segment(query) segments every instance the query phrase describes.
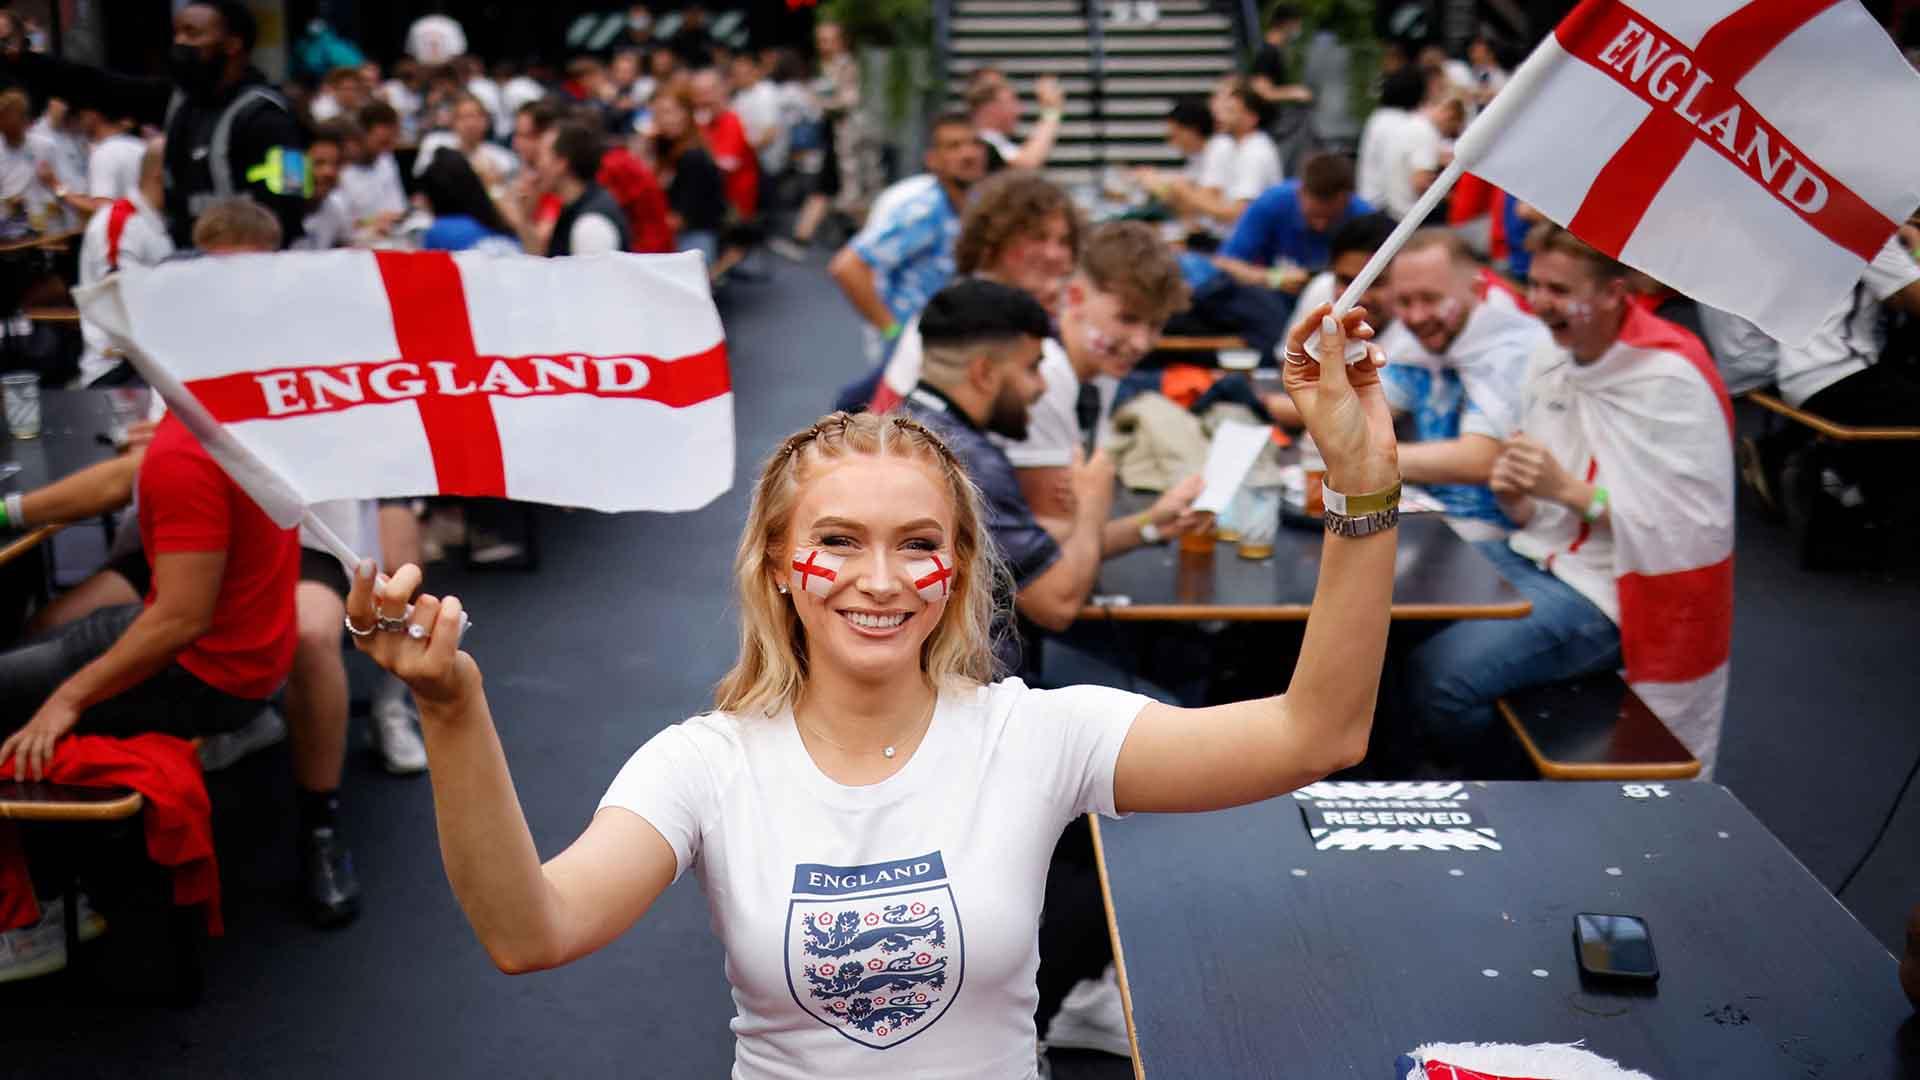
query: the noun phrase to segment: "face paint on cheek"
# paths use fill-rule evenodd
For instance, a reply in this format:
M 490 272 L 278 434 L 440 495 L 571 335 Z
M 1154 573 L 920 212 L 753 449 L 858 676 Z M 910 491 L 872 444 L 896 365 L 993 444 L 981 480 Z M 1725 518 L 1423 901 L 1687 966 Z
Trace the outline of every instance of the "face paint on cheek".
M 1585 301 L 1574 299 L 1569 299 L 1561 306 L 1564 317 L 1571 323 L 1585 323 L 1590 321 L 1593 315 L 1593 307 Z
M 934 554 L 926 558 L 909 559 L 904 562 L 904 568 L 912 581 L 916 592 L 925 602 L 932 603 L 944 600 L 950 597 L 954 569 L 941 554 Z
M 794 591 L 811 593 L 822 598 L 828 597 L 836 584 L 838 573 L 844 568 L 847 558 L 816 548 L 804 548 L 795 550 L 791 564 L 791 583 Z

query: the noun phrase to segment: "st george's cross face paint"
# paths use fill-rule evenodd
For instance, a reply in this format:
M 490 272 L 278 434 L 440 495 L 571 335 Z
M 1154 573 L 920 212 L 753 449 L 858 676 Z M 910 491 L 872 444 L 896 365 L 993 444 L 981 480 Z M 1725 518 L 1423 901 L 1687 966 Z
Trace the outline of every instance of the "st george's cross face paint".
M 917 593 L 924 602 L 933 603 L 948 599 L 951 594 L 954 569 L 947 557 L 936 552 L 926 558 L 910 559 L 903 563 Z
M 822 598 L 827 597 L 835 587 L 840 571 L 844 568 L 847 561 L 846 557 L 815 548 L 795 549 L 791 563 L 791 583 L 794 591 L 811 593 Z

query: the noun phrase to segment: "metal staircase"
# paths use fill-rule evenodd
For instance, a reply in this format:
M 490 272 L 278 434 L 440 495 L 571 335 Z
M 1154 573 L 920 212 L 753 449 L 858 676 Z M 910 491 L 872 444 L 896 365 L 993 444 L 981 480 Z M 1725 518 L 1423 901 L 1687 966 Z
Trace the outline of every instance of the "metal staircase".
M 949 104 L 959 108 L 968 75 L 984 65 L 1003 70 L 1018 89 L 1028 110 L 1027 123 L 1036 119 L 1031 90 L 1034 77 L 1046 73 L 1058 77 L 1068 98 L 1062 132 L 1049 161 L 1048 176 L 1069 187 L 1095 183 L 1104 165 L 1176 164 L 1177 154 L 1165 141 L 1165 116 L 1177 96 L 1208 94 L 1218 77 L 1235 70 L 1239 34 L 1234 17 L 1221 13 L 1205 0 L 1159 0 L 1159 18 L 1150 25 L 1106 20 L 1103 0 L 951 0 L 942 7 Z

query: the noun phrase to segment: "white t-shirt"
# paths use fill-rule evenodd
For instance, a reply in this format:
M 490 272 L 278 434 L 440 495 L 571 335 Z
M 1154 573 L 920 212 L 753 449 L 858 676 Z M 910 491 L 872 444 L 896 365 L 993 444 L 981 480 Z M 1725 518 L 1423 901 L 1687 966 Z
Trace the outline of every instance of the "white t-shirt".
M 356 224 L 379 213 L 406 214 L 407 199 L 397 163 L 393 154 L 383 154 L 370 165 L 349 165 L 342 170 L 340 187 Z
M 899 1077 L 927 1079 L 1036 1076 L 1037 928 L 1050 856 L 1065 824 L 1085 812 L 1114 816 L 1114 769 L 1121 746 L 1146 697 L 1091 685 L 1043 692 L 1010 679 L 987 686 L 944 692 L 920 747 L 895 775 L 875 785 L 847 788 L 825 777 L 807 753 L 790 712 L 762 718 L 709 713 L 668 728 L 649 740 L 620 771 L 599 806 L 628 809 L 653 825 L 676 853 L 677 875 L 695 871 L 726 952 L 726 969 L 737 1011 L 734 1080 Z
M 1357 153 L 1356 170 L 1356 195 L 1376 207 L 1384 207 L 1386 200 L 1385 182 L 1387 148 L 1394 139 L 1395 129 L 1411 115 L 1405 110 L 1382 106 L 1374 110 L 1368 117 L 1362 129 Z
M 1920 268 L 1891 236 L 1865 269 L 1859 287 L 1833 309 L 1804 346 L 1781 344 L 1776 382 L 1783 400 L 1796 407 L 1835 382 L 1861 371 L 1877 360 L 1886 340 L 1880 324 L 1880 304 L 1920 278 Z
M 1055 338 L 1043 340 L 1040 372 L 1046 385 L 1042 397 L 1030 407 L 1027 439 L 1017 442 L 990 433 L 989 439 L 1000 446 L 1016 468 L 1068 467 L 1073 463 L 1075 449 L 1085 445 L 1076 410 L 1081 383 L 1061 342 Z M 1100 397 L 1100 411 L 1095 430 L 1095 448 L 1109 444 L 1113 435 L 1111 413 L 1120 380 L 1108 375 L 1096 375 L 1092 381 Z
M 382 561 L 378 520 L 378 504 L 376 500 L 341 499 L 318 502 L 309 507 L 310 511 L 350 548 L 359 555 Z M 334 554 L 310 529 L 308 525 L 302 523 L 299 527 L 299 539 L 303 548 L 329 555 Z
M 762 168 L 768 173 L 776 174 L 784 168 L 786 154 L 785 137 L 781 127 L 779 95 L 772 83 L 761 79 L 748 89 L 735 93 L 730 106 L 739 118 L 750 145 L 754 146 Z M 761 141 L 770 132 L 774 133 L 773 140 L 760 150 Z
M 1010 166 L 1020 150 L 1019 146 L 1008 134 L 994 130 L 981 128 L 976 130 L 979 138 L 991 147 L 1003 164 Z
M 1182 176 L 1197 186 L 1215 191 L 1224 196 L 1232 184 L 1237 145 L 1232 137 L 1224 133 L 1216 133 L 1209 138 L 1199 154 L 1187 159 L 1181 171 Z M 1232 222 L 1206 217 L 1199 221 L 1209 232 L 1223 236 Z
M 1256 130 L 1235 142 L 1231 176 L 1226 188 L 1226 197 L 1236 202 L 1254 199 L 1285 178 L 1277 145 L 1265 131 Z
M 137 188 L 127 196 L 136 210 L 122 221 L 119 231 L 117 253 L 117 268 L 156 266 L 171 255 L 174 249 L 164 216 L 146 203 Z M 89 220 L 83 235 L 78 260 L 79 285 L 92 285 L 106 278 L 113 268 L 109 263 L 109 255 L 114 252 L 111 230 L 114 215 L 110 206 L 97 211 Z M 76 386 L 85 387 L 120 363 L 117 353 L 110 355 L 111 343 L 105 332 L 90 320 L 83 318 L 81 324 L 83 347 Z
M 1705 344 L 1713 357 L 1729 394 L 1736 396 L 1773 384 L 1776 376 L 1779 359 L 1779 347 L 1777 342 L 1745 318 L 1705 304 L 1697 305 Z
M 618 226 L 604 214 L 586 211 L 575 218 L 569 232 L 570 255 L 592 255 L 620 250 L 620 237 Z
M 519 159 L 512 151 L 495 143 L 481 141 L 466 158 L 484 184 L 489 182 L 489 172 L 493 183 L 511 178 L 519 167 Z M 417 153 L 413 172 L 416 177 L 423 175 L 440 148 L 461 151 L 458 139 L 451 131 L 439 131 L 430 133 L 422 139 Z
M 99 198 L 114 199 L 125 198 L 138 189 L 141 162 L 145 152 L 145 144 L 140 138 L 124 133 L 116 133 L 94 145 L 89 152 L 86 188 L 88 194 Z
M 1447 140 L 1425 115 L 1415 112 L 1391 118 L 1380 131 L 1376 175 L 1369 178 L 1382 201 L 1378 203 L 1396 218 L 1404 218 L 1412 209 L 1421 194 L 1414 189 L 1413 177 L 1416 172 L 1430 172 L 1439 170 L 1439 158 Z
M 349 244 L 353 240 L 354 218 L 343 191 L 336 187 L 318 206 L 310 210 L 303 220 L 303 234 L 291 245 L 294 250 L 328 250 Z

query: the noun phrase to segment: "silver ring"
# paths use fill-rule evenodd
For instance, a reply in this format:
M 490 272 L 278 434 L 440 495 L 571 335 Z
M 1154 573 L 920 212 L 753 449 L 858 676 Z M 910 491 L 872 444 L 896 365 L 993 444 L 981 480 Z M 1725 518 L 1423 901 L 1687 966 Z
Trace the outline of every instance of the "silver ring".
M 424 641 L 428 636 L 429 630 L 425 625 L 419 624 L 410 624 L 407 629 L 407 635 L 412 639 L 418 641 Z
M 350 615 L 343 617 L 346 630 L 357 638 L 369 637 L 377 632 L 378 626 L 363 630 L 354 625 Z
M 1290 347 L 1285 350 L 1283 357 L 1286 363 L 1292 366 L 1305 366 L 1311 362 L 1311 358 L 1303 351 Z
M 404 632 L 409 625 L 407 621 L 413 610 L 413 605 L 409 603 L 402 615 L 395 617 L 387 616 L 376 611 L 376 628 L 381 631 L 394 632 Z

